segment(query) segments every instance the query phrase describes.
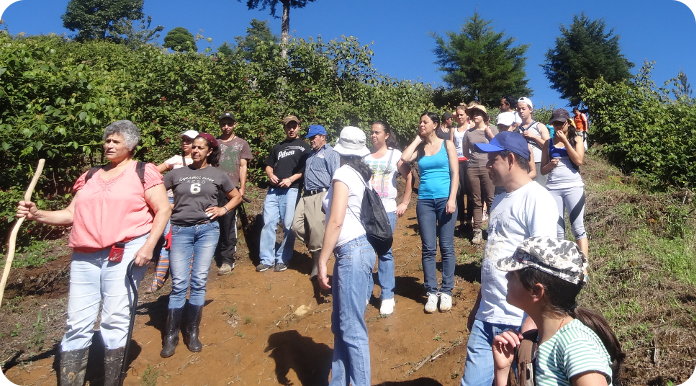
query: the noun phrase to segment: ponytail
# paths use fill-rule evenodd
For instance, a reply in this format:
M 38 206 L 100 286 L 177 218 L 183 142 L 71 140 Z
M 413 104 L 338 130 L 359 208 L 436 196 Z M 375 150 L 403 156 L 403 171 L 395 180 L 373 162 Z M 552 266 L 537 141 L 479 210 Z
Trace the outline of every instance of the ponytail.
M 577 319 L 596 333 L 603 343 L 611 359 L 612 379 L 612 385 L 621 386 L 619 374 L 622 364 L 625 358 L 625 353 L 622 351 L 620 343 L 604 317 L 600 314 L 584 307 L 578 307 L 568 313 L 570 316 Z

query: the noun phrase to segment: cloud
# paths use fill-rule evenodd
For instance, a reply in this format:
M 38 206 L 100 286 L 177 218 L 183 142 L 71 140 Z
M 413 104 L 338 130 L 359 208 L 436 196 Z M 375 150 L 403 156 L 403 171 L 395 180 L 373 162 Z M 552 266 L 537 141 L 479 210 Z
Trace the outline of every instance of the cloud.
M 2 16 L 7 8 L 12 4 L 21 0 L 0 0 L 0 20 L 2 20 Z

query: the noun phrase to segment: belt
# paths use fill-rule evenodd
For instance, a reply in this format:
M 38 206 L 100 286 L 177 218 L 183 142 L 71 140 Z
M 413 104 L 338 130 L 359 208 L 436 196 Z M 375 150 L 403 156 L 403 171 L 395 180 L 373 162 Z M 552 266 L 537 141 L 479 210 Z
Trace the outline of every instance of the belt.
M 325 192 L 329 189 L 325 188 L 319 188 L 321 189 L 309 190 L 304 190 L 302 196 L 304 197 L 314 195 L 320 193 Z

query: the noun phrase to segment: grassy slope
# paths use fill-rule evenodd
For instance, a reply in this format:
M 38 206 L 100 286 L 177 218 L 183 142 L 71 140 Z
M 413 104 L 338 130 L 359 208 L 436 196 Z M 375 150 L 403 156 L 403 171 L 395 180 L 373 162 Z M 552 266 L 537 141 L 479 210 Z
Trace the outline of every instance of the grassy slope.
M 590 156 L 582 171 L 586 182 L 587 206 L 585 217 L 590 240 L 591 276 L 589 286 L 584 292 L 581 304 L 602 312 L 615 330 L 627 355 L 624 374 L 629 384 L 663 384 L 684 382 L 692 373 L 696 364 L 696 274 L 696 207 L 693 192 L 653 193 L 644 192 L 618 171 L 596 156 Z

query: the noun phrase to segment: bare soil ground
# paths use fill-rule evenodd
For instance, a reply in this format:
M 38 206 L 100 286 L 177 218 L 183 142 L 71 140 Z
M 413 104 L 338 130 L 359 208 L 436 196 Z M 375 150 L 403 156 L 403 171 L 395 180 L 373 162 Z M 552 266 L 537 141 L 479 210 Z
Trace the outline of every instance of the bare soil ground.
M 320 293 L 307 278 L 312 264 L 303 245 L 296 243 L 294 257 L 287 271 L 257 273 L 254 269 L 258 254 L 258 236 L 263 190 L 252 189 L 253 202 L 245 205 L 250 223 L 238 245 L 239 264 L 230 276 L 217 277 L 213 266 L 209 279 L 207 301 L 201 327 L 202 353 L 190 353 L 182 343 L 173 357 L 165 359 L 159 357 L 170 283 L 154 294 L 140 293 L 128 375 L 124 384 L 162 385 L 169 384 L 194 385 L 248 384 L 321 385 L 327 381 L 333 343 L 330 322 L 331 298 Z M 416 229 L 414 197 L 410 210 L 398 221 L 394 245 L 396 268 L 396 312 L 388 317 L 380 317 L 377 285 L 365 315 L 369 330 L 373 384 L 458 385 L 462 371 L 467 337 L 466 318 L 473 305 L 479 287 L 481 248 L 458 236 L 454 239 L 458 257 L 453 311 L 447 313 L 425 314 L 420 242 Z M 692 373 L 695 360 L 696 300 L 693 287 L 664 280 L 646 289 L 645 269 L 653 269 L 651 262 L 607 263 L 607 256 L 597 253 L 593 259 L 594 269 L 606 272 L 601 282 L 592 282 L 585 296 L 590 306 L 621 317 L 610 318 L 623 341 L 628 356 L 624 372 L 625 384 L 636 385 L 681 384 Z M 13 382 L 24 385 L 56 384 L 57 346 L 64 331 L 69 251 L 59 248 L 51 253 L 61 257 L 40 268 L 13 269 L 0 316 L 0 358 L 5 375 Z M 596 191 L 588 184 L 587 226 L 591 235 L 606 233 L 601 240 L 591 241 L 591 251 L 605 248 L 602 242 L 623 246 L 627 241 L 620 235 L 630 229 L 612 229 L 623 225 L 614 213 L 613 206 L 625 201 L 643 202 L 650 207 L 657 206 L 651 196 L 621 191 Z M 627 183 L 617 171 L 599 163 L 592 163 L 585 168 L 586 180 L 616 180 L 617 185 Z M 100 384 L 102 350 L 97 333 L 92 347 L 87 378 L 90 384 Z

